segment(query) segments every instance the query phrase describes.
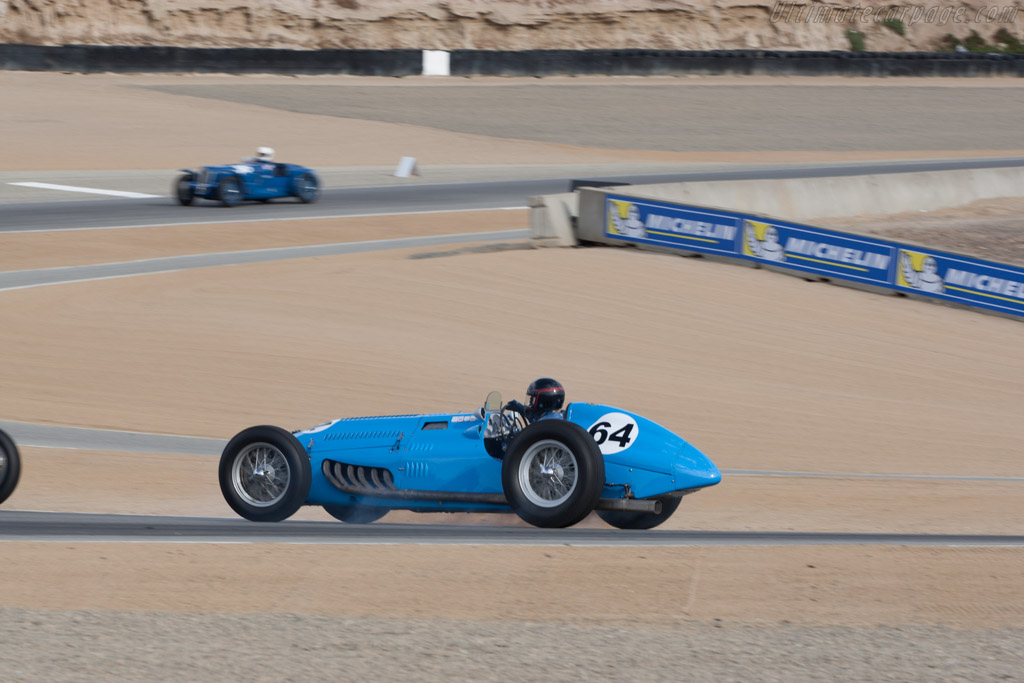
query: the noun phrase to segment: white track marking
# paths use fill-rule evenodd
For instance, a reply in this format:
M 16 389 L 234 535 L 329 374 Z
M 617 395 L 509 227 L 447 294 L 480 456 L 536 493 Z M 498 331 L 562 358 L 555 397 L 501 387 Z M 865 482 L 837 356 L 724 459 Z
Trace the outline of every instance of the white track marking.
M 56 184 L 35 182 L 12 182 L 8 185 L 22 186 L 25 187 L 82 193 L 106 195 L 128 198 L 156 198 L 162 196 L 134 192 L 89 188 Z
M 525 210 L 530 207 L 525 206 L 494 207 L 416 211 L 385 212 L 358 214 L 342 214 L 299 216 L 283 216 L 272 218 L 241 218 L 228 220 L 210 221 L 199 220 L 187 222 L 138 224 L 134 225 L 43 229 L 3 231 L 2 234 L 29 234 L 80 231 L 132 229 L 166 227 L 185 227 L 189 226 L 268 222 L 277 222 L 311 220 L 355 218 L 364 218 L 396 216 L 495 211 Z M 143 195 L 148 198 L 154 195 Z

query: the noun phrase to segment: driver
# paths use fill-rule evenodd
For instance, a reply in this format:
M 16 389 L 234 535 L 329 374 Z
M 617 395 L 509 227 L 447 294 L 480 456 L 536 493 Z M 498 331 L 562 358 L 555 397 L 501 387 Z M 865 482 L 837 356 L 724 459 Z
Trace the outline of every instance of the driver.
M 273 165 L 275 152 L 273 148 L 267 147 L 258 147 L 255 156 L 242 160 L 246 162 L 258 164 L 269 164 Z
M 529 386 L 527 392 L 527 405 L 522 404 L 515 400 L 510 400 L 503 409 L 520 413 L 528 423 L 544 419 L 564 419 L 564 413 L 561 409 L 564 403 L 565 393 L 563 386 L 557 381 L 551 378 L 540 378 L 533 381 Z

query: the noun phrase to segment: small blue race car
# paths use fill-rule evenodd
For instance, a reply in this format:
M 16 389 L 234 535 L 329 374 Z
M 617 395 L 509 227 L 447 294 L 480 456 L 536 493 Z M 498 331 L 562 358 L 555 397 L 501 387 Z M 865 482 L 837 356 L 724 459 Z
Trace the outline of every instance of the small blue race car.
M 197 172 L 189 169 L 180 169 L 184 172 L 175 182 L 172 190 L 178 201 L 185 206 L 191 205 L 197 197 L 218 201 L 224 206 L 234 206 L 245 200 L 268 201 L 275 198 L 294 197 L 304 204 L 316 201 L 319 195 L 319 179 L 313 170 L 303 166 L 257 159 L 250 159 L 237 164 L 204 167 Z
M 20 474 L 20 460 L 18 450 L 14 442 L 6 432 L 0 430 L 0 503 L 6 500 L 13 492 L 17 485 Z
M 286 519 L 304 505 L 319 505 L 335 518 L 348 523 L 372 523 L 394 508 L 422 512 L 513 512 L 533 526 L 559 528 L 574 525 L 594 511 L 608 524 L 622 529 L 650 529 L 664 522 L 678 508 L 682 496 L 721 482 L 720 472 L 706 456 L 679 436 L 641 416 L 606 405 L 572 402 L 554 418 L 527 422 L 502 404 L 500 394 L 492 392 L 481 409 L 471 412 L 366 417 L 335 420 L 309 429 L 292 432 L 273 426 L 257 426 L 242 431 L 227 443 L 219 464 L 219 483 L 228 506 L 247 520 L 272 522 Z

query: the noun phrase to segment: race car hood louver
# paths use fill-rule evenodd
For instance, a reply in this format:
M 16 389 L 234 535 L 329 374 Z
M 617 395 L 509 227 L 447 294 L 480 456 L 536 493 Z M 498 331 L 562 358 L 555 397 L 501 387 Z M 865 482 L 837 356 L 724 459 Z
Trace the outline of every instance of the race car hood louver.
M 361 495 L 382 495 L 396 490 L 392 473 L 384 468 L 359 466 L 328 460 L 324 460 L 323 465 L 323 471 L 329 482 L 341 491 L 349 493 L 357 493 Z

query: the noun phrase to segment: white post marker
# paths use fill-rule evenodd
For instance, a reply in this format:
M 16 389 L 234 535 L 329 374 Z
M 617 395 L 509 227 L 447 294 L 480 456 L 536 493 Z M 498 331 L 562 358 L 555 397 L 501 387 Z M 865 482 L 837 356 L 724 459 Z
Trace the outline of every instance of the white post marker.
M 422 75 L 431 76 L 450 76 L 450 52 L 441 50 L 422 50 Z
M 403 178 L 407 178 L 413 175 L 419 176 L 420 175 L 417 163 L 415 157 L 402 157 L 398 165 L 394 174 L 395 177 Z

